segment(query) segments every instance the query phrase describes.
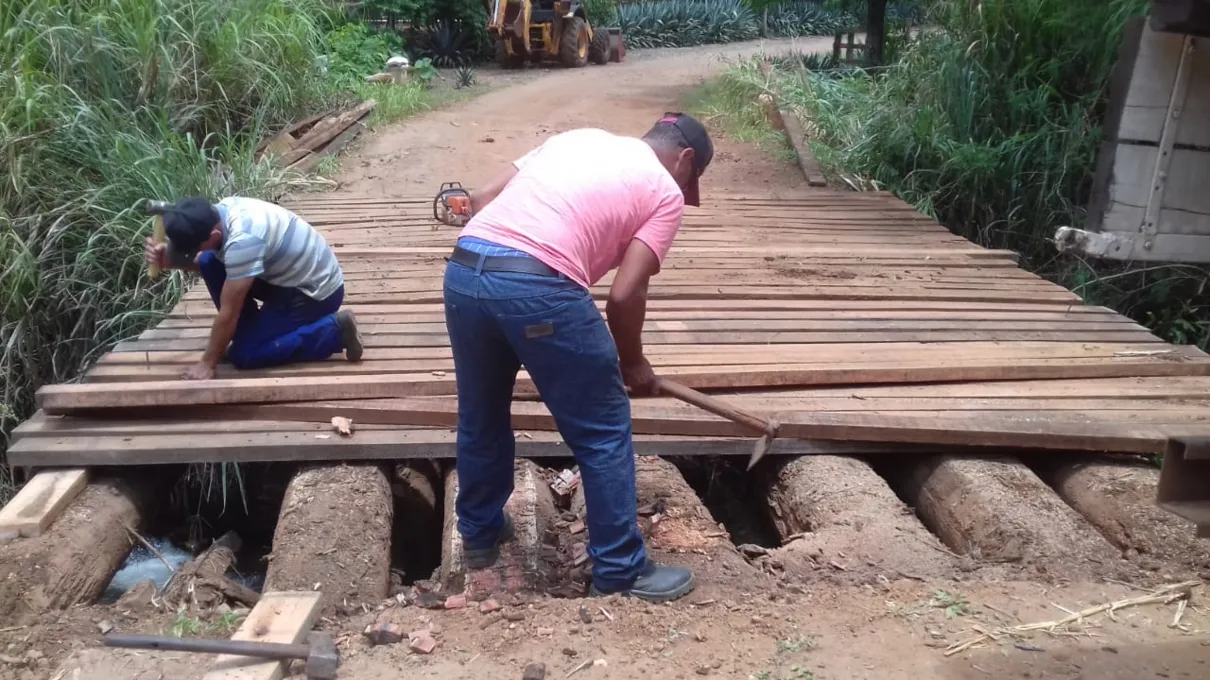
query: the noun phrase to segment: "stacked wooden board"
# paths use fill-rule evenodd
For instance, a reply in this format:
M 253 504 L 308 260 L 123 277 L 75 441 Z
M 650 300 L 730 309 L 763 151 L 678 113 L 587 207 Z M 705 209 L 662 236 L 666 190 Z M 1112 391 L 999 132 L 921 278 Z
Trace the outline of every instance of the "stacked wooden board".
M 1000 447 L 1161 453 L 1171 437 L 1210 434 L 1210 358 L 1194 348 L 1169 345 L 1109 309 L 1085 306 L 1077 295 L 1020 269 L 1011 252 L 986 250 L 956 236 L 889 194 L 823 191 L 781 198 L 741 195 L 717 196 L 690 212 L 664 269 L 652 284 L 644 343 L 657 372 L 783 423 L 774 453 L 894 452 L 955 447 Z M 456 415 L 453 368 L 441 301 L 442 272 L 457 231 L 433 222 L 430 200 L 317 196 L 293 200 L 288 205 L 322 231 L 336 249 L 346 276 L 346 302 L 357 314 L 367 346 L 363 362 L 331 361 L 243 373 L 224 365 L 213 382 L 181 382 L 176 376 L 201 355 L 215 311 L 204 289 L 195 286 L 163 322 L 103 356 L 80 384 L 45 387 L 39 394 L 40 412 L 16 430 L 9 458 L 16 465 L 88 465 L 247 460 L 360 459 L 452 456 Z M 667 398 L 635 400 L 634 423 L 640 453 L 747 454 L 749 434 L 716 417 Z M 550 417 L 523 372 L 514 411 L 519 456 L 568 455 Z M 335 415 L 354 420 L 353 436 L 335 434 L 328 422 Z M 611 278 L 592 289 L 603 307 Z

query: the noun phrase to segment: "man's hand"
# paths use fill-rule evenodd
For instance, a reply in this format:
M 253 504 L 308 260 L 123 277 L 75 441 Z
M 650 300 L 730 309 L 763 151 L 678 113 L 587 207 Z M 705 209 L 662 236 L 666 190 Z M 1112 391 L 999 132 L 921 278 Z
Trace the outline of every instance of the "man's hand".
M 634 396 L 646 396 L 656 393 L 656 377 L 649 361 L 644 357 L 640 357 L 639 362 L 620 365 L 624 382 Z
M 145 247 L 144 251 L 146 264 L 159 266 L 162 269 L 168 269 L 167 256 L 167 244 L 163 243 L 158 243 L 153 239 L 149 237 L 145 239 Z
M 186 380 L 208 380 L 214 378 L 216 371 L 216 367 L 204 360 L 190 367 L 182 373 L 182 378 Z

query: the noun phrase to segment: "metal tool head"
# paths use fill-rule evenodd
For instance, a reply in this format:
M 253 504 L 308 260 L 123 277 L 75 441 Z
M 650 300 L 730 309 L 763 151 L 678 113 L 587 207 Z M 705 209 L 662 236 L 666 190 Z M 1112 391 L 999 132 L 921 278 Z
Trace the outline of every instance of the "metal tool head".
M 336 676 L 336 670 L 339 663 L 339 653 L 330 634 L 325 632 L 313 631 L 308 634 L 308 643 L 310 647 L 310 652 L 307 658 L 305 668 L 305 674 L 307 678 L 317 680 L 333 680 Z
M 153 200 L 149 199 L 145 201 L 143 208 L 144 213 L 148 215 L 163 215 L 173 205 L 167 201 Z
M 756 442 L 747 469 L 749 471 L 771 450 L 773 439 L 777 436 L 780 425 L 776 420 L 769 418 L 765 432 Z

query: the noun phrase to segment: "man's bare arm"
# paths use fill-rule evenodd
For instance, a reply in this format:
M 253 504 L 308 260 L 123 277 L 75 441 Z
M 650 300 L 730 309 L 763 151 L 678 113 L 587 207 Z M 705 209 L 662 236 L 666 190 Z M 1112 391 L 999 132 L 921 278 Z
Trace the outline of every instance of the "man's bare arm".
M 628 247 L 611 286 L 606 308 L 606 314 L 609 326 L 619 353 L 619 358 L 627 385 L 636 393 L 650 392 L 653 385 L 654 375 L 643 351 L 642 334 L 645 318 L 648 286 L 651 277 L 660 271 L 660 262 L 655 253 L 641 240 L 633 239 Z
M 225 281 L 220 298 L 220 307 L 212 326 L 207 349 L 202 357 L 202 363 L 212 367 L 218 364 L 234 335 L 244 302 L 255 280 L 252 276 L 244 279 Z
M 515 165 L 509 164 L 506 169 L 495 177 L 485 185 L 472 191 L 470 195 L 472 214 L 477 214 L 501 193 L 501 192 L 516 175 L 518 171 Z

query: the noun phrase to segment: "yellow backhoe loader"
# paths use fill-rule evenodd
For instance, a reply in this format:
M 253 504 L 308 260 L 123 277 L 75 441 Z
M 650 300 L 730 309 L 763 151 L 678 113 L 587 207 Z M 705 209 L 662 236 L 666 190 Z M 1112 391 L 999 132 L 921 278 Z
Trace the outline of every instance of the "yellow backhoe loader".
M 516 68 L 524 65 L 527 60 L 536 63 L 548 58 L 556 59 L 566 67 L 583 67 L 590 61 L 596 64 L 606 64 L 610 58 L 610 39 L 607 29 L 594 30 L 587 18 L 582 3 L 576 0 L 493 0 L 487 29 L 495 40 L 497 61 L 503 68 Z

